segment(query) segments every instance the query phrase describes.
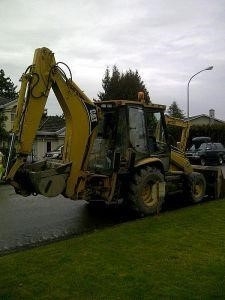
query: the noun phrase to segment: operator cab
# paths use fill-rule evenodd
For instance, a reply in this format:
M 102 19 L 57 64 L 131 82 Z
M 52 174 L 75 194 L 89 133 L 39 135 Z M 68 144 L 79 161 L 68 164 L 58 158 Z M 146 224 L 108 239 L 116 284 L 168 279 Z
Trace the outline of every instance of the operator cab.
M 111 174 L 115 167 L 115 158 L 118 153 L 120 157 L 120 166 L 126 169 L 130 168 L 131 156 L 133 157 L 133 163 L 137 163 L 144 159 L 151 157 L 159 157 L 161 161 L 165 164 L 164 169 L 168 169 L 169 165 L 169 147 L 167 143 L 167 134 L 164 116 L 165 106 L 161 105 L 148 104 L 144 104 L 137 101 L 113 100 L 111 101 L 105 101 L 97 103 L 100 107 L 102 115 L 98 125 L 98 133 L 91 152 L 89 163 L 89 169 L 93 172 L 101 174 Z

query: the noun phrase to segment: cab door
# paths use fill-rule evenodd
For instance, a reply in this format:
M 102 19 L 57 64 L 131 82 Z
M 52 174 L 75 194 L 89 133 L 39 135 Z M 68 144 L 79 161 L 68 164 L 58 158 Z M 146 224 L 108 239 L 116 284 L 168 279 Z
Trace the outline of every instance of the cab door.
M 164 170 L 167 171 L 169 170 L 170 160 L 170 148 L 167 142 L 166 135 L 165 127 L 166 127 L 164 120 L 164 113 L 160 111 L 150 110 L 152 109 L 146 109 L 145 113 L 146 117 L 147 138 L 148 142 L 148 147 L 150 156 L 158 157 L 162 162 L 164 166 Z
M 165 137 L 164 125 L 163 121 L 163 115 L 160 111 L 150 110 L 144 110 L 144 108 L 140 106 L 133 106 L 128 108 L 129 124 L 129 132 L 130 142 L 136 154 L 137 159 L 145 158 L 150 157 L 155 157 L 159 158 L 162 162 L 164 166 L 165 171 L 169 170 L 170 155 L 170 151 L 169 147 L 166 142 Z

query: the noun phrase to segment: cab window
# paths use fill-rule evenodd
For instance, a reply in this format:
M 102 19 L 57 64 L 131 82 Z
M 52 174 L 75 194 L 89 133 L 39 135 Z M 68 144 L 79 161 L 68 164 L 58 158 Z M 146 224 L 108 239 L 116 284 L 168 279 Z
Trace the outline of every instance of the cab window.
M 144 113 L 142 108 L 136 107 L 129 107 L 129 125 L 130 141 L 132 146 L 136 151 L 141 153 L 145 153 L 148 151 L 147 142 L 147 138 L 145 123 Z

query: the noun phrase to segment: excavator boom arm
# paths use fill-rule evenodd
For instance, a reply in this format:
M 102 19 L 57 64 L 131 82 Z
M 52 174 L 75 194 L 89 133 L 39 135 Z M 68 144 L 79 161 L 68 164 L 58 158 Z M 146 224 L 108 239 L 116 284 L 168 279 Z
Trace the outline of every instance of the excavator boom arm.
M 19 96 L 16 116 L 13 131 L 18 136 L 17 149 L 17 157 L 15 162 L 5 179 L 15 186 L 16 190 L 24 194 L 35 193 L 41 193 L 47 196 L 54 196 L 59 193 L 63 192 L 66 197 L 75 198 L 76 194 L 79 190 L 79 185 L 84 178 L 83 172 L 85 168 L 89 150 L 92 144 L 98 119 L 97 110 L 94 104 L 81 90 L 72 80 L 67 78 L 65 74 L 56 62 L 53 54 L 48 48 L 39 48 L 35 50 L 33 63 L 22 77 L 22 81 Z M 66 121 L 66 128 L 62 163 L 58 164 L 53 162 L 50 165 L 45 162 L 39 163 L 26 169 L 26 157 L 31 152 L 36 133 L 39 127 L 49 93 L 52 88 L 61 107 Z M 23 176 L 27 177 L 25 181 L 21 180 Z M 33 188 L 25 186 L 30 184 Z M 22 169 L 22 174 L 18 174 Z

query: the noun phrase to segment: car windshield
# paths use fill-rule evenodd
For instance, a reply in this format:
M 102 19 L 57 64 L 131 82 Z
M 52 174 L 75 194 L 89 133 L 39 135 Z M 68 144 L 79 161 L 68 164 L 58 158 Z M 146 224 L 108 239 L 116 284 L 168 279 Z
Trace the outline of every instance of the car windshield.
M 198 149 L 201 150 L 205 150 L 206 148 L 207 143 L 206 145 L 206 143 L 202 143 Z
M 60 152 L 62 147 L 64 146 L 62 145 L 61 145 L 57 147 L 53 150 L 51 151 L 54 152 Z
M 189 151 L 195 151 L 196 150 L 196 146 L 194 145 L 192 145 L 189 149 Z

